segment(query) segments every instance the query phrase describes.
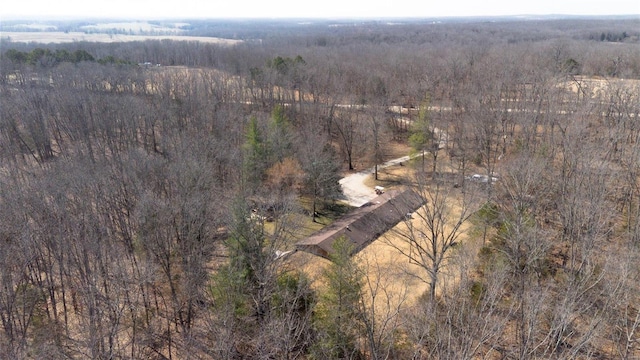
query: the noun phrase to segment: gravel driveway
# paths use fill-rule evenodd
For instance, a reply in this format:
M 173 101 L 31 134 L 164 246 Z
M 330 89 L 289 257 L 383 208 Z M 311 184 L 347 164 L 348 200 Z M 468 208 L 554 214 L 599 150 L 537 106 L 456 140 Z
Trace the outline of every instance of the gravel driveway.
M 377 196 L 373 188 L 372 188 L 364 184 L 365 180 L 375 171 L 373 167 L 362 171 L 348 175 L 340 180 L 339 182 L 342 188 L 345 198 L 345 202 L 354 207 L 359 207 L 368 202 Z M 390 166 L 397 165 L 402 162 L 407 162 L 410 158 L 408 155 L 403 157 L 388 161 L 378 166 L 379 170 Z

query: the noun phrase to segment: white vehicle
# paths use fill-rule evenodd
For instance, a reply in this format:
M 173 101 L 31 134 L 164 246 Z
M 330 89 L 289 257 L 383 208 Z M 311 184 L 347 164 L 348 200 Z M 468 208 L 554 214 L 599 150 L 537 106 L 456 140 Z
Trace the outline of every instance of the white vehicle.
M 491 183 L 497 182 L 499 178 L 493 176 L 489 177 L 488 175 L 477 174 L 473 174 L 472 176 L 467 177 L 467 180 L 469 180 L 482 183 L 488 183 L 491 178 Z

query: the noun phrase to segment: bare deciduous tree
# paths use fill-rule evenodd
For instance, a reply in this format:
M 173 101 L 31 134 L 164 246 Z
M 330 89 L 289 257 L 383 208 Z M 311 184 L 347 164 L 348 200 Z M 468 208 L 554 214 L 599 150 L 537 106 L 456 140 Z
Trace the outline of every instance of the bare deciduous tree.
M 472 191 L 463 193 L 456 189 L 437 182 L 430 185 L 426 182 L 424 175 L 417 175 L 416 180 L 415 192 L 422 198 L 424 205 L 411 214 L 407 214 L 402 227 L 395 228 L 392 233 L 401 237 L 408 247 L 396 246 L 397 250 L 406 257 L 410 263 L 418 265 L 426 274 L 413 274 L 429 285 L 429 297 L 431 301 L 435 301 L 441 273 L 446 265 L 453 249 L 458 243 L 460 237 L 463 233 L 463 225 L 472 213 Z

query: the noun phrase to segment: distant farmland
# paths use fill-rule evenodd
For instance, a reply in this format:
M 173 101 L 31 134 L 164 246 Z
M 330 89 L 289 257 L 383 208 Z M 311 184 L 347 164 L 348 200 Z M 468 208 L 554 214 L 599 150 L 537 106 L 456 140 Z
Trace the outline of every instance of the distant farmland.
M 57 43 L 67 43 L 87 41 L 88 42 L 98 42 L 105 43 L 142 41 L 151 40 L 164 40 L 187 41 L 233 45 L 242 41 L 212 37 L 183 36 L 177 35 L 136 35 L 114 34 L 91 33 L 77 32 L 1 32 L 0 37 L 15 42 Z

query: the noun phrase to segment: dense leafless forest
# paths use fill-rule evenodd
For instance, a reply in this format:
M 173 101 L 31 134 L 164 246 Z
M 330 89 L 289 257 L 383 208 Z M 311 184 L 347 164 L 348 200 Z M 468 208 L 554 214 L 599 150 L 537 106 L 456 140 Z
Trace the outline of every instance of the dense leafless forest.
M 445 21 L 192 22 L 185 35 L 232 38 L 240 42 L 220 45 L 189 41 L 149 40 L 144 42 L 43 44 L 13 42 L 2 33 L 0 69 L 0 358 L 15 359 L 634 359 L 640 358 L 640 26 L 638 18 L 577 19 L 452 19 Z M 397 250 L 393 263 L 412 265 L 412 277 L 426 284 L 419 292 L 397 280 L 389 287 L 374 274 L 389 271 L 357 257 L 347 241 L 335 241 L 330 263 L 292 253 L 295 243 L 348 212 L 338 180 L 348 174 L 409 153 L 416 157 L 402 166 L 372 175 L 372 184 L 413 189 L 426 204 L 379 239 Z

